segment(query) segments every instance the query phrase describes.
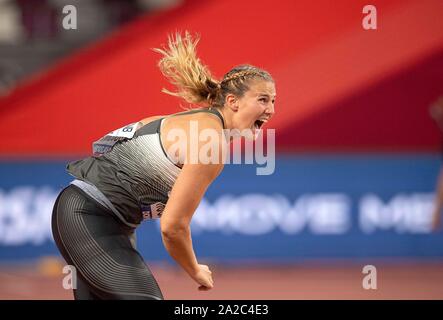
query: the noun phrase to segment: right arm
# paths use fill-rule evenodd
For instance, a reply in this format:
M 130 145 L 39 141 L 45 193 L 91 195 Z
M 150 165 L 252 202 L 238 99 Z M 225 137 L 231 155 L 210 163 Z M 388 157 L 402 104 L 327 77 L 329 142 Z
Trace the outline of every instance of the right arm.
M 201 286 L 200 289 L 211 289 L 213 285 L 211 274 L 207 266 L 199 265 L 193 249 L 190 226 L 191 219 L 207 188 L 219 173 L 220 169 L 217 165 L 185 164 L 171 192 L 170 197 L 160 220 L 161 232 L 163 242 L 166 249 L 170 255 L 188 274 L 193 279 Z
M 207 164 L 197 163 L 191 164 L 186 161 L 172 189 L 166 206 L 160 220 L 161 233 L 164 246 L 170 255 L 188 274 L 193 279 L 200 285 L 199 290 L 207 290 L 212 288 L 213 282 L 210 270 L 207 266 L 198 264 L 197 259 L 193 250 L 190 226 L 192 217 L 208 187 L 223 169 L 223 162 L 220 157 L 218 163 L 214 164 L 213 163 Z M 200 128 L 217 127 L 219 133 L 221 126 L 218 120 L 210 119 L 204 122 L 200 122 Z M 214 148 L 221 148 L 221 143 L 215 143 Z M 219 156 L 221 156 L 221 150 L 219 150 Z

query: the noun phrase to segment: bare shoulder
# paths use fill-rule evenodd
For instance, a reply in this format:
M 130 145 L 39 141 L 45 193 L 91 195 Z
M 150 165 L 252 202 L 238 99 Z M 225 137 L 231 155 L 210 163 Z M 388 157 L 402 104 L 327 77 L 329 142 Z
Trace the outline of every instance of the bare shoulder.
M 166 118 L 166 120 L 161 131 L 161 138 L 164 147 L 169 156 L 173 159 L 177 159 L 177 162 L 181 164 L 192 164 L 192 170 L 204 172 L 213 170 L 218 171 L 223 168 L 224 158 L 224 154 L 227 148 L 223 131 L 223 126 L 221 121 L 216 115 L 206 112 L 196 112 L 198 113 L 181 114 Z
M 206 112 L 199 112 L 201 113 L 196 113 L 196 119 L 205 127 L 217 129 L 223 129 L 223 125 L 219 117 L 212 113 Z
M 138 122 L 141 122 L 143 126 L 144 125 L 145 125 L 151 122 L 161 118 L 166 117 L 163 115 L 160 115 L 156 116 L 151 116 L 143 119 Z
M 206 112 L 197 112 L 195 113 L 177 115 L 169 119 L 174 119 L 184 127 L 189 127 L 191 123 L 198 124 L 198 130 L 209 129 L 207 128 L 218 129 L 223 129 L 222 123 L 219 117 L 212 113 Z

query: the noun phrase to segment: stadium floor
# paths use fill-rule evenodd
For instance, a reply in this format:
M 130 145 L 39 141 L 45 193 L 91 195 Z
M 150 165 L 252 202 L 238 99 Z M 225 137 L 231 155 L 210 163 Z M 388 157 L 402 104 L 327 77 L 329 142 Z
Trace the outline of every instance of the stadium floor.
M 215 286 L 213 290 L 208 292 L 199 292 L 195 284 L 179 269 L 168 264 L 150 264 L 151 269 L 155 275 L 166 299 L 281 299 L 285 300 L 310 299 L 443 299 L 443 262 L 411 262 L 397 263 L 375 263 L 377 270 L 377 290 L 366 290 L 362 288 L 363 264 L 338 262 L 325 264 L 320 263 L 284 265 L 262 265 L 258 266 L 248 265 L 237 266 L 233 265 L 211 265 L 214 276 Z M 63 265 L 55 260 L 47 259 L 37 263 L 14 265 L 0 265 L 0 299 L 14 300 L 19 299 L 72 299 L 72 291 L 63 289 L 62 280 L 65 275 L 60 271 Z

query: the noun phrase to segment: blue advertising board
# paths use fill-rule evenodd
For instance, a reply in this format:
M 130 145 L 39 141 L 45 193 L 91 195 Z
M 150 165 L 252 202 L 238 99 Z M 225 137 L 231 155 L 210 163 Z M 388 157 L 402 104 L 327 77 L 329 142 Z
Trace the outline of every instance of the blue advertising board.
M 437 154 L 394 154 L 317 154 L 277 156 L 273 175 L 256 175 L 256 165 L 226 165 L 224 171 L 210 187 L 195 214 L 191 226 L 197 256 L 219 261 L 235 261 L 258 260 L 282 261 L 318 258 L 411 257 L 418 258 L 443 258 L 443 233 L 431 233 L 431 217 L 436 180 L 440 165 L 440 160 Z M 12 261 L 35 258 L 58 253 L 53 242 L 50 227 L 51 210 L 58 192 L 73 179 L 65 171 L 66 161 L 2 161 L 0 167 L 0 261 Z M 142 255 L 148 260 L 170 260 L 162 244 L 158 220 L 144 222 L 137 230 L 137 245 Z

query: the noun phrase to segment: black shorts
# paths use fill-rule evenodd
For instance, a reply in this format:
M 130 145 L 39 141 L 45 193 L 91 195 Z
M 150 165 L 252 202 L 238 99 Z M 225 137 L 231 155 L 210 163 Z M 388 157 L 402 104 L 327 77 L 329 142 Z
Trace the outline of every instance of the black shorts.
M 54 206 L 52 217 L 52 231 L 55 242 L 62 255 L 68 264 L 75 267 L 76 273 L 76 290 L 74 286 L 74 299 L 163 299 L 163 295 L 152 273 L 131 241 L 134 231 L 119 221 L 112 212 L 91 198 L 79 188 L 73 185 L 68 185 L 58 196 Z

